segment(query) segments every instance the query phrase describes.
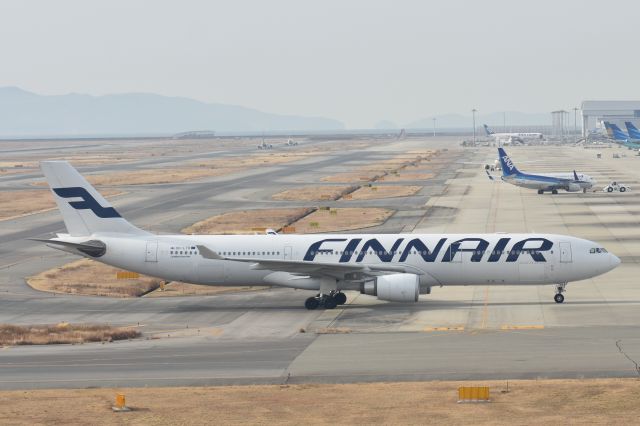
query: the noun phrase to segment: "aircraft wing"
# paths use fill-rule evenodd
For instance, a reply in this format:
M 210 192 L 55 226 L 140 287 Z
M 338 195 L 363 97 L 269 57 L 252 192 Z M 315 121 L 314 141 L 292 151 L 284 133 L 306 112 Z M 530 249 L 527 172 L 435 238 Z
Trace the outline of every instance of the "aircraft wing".
M 202 245 L 198 245 L 198 250 L 203 257 L 209 259 L 233 261 L 253 264 L 251 269 L 288 272 L 292 274 L 315 276 L 328 276 L 344 278 L 347 274 L 371 276 L 375 276 L 396 273 L 411 273 L 423 276 L 423 272 L 412 267 L 408 266 L 354 264 L 321 262 L 251 258 L 230 258 L 222 256 Z

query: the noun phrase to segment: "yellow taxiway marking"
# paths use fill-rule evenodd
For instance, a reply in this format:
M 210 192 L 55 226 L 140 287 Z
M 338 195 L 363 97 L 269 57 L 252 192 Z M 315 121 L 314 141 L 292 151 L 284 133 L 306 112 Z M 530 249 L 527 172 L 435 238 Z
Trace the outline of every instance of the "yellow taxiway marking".
M 503 330 L 520 330 L 539 329 L 544 329 L 544 325 L 502 325 L 501 328 Z
M 452 326 L 450 327 L 426 327 L 422 330 L 426 332 L 435 331 L 464 331 L 465 327 L 463 326 Z

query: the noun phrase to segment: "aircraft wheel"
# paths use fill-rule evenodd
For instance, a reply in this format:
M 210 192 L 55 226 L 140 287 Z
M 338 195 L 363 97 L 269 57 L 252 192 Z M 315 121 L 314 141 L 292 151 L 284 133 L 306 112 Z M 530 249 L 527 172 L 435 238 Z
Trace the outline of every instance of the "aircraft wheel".
M 544 191 L 540 189 L 536 192 L 539 194 L 543 194 L 544 192 Z
M 340 292 L 340 293 L 335 294 L 334 298 L 338 306 L 339 305 L 343 305 L 346 303 L 347 299 L 346 295 L 345 294 Z
M 620 187 L 619 191 L 621 192 L 625 192 L 626 190 L 626 188 L 624 187 Z
M 613 188 L 612 187 L 608 187 L 607 190 L 607 192 L 611 193 L 612 191 L 613 193 Z
M 313 310 L 317 308 L 319 306 L 319 302 L 315 297 L 311 297 L 305 300 L 305 308 L 309 310 Z
M 552 194 L 556 195 L 557 193 L 558 195 L 558 191 L 554 189 L 553 191 L 552 189 Z
M 559 293 L 554 296 L 554 301 L 557 303 L 563 303 L 564 301 L 564 296 L 561 294 Z
M 336 308 L 337 305 L 336 300 L 334 297 L 329 296 L 328 295 L 324 301 L 324 308 L 327 309 L 332 309 Z

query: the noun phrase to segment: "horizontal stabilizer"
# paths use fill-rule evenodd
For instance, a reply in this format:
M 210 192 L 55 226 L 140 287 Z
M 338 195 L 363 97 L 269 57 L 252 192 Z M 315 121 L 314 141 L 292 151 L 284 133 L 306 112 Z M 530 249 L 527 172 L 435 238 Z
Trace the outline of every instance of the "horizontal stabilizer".
M 81 243 L 77 243 L 52 239 L 43 239 L 29 238 L 29 240 L 43 242 L 54 248 L 65 249 L 74 249 L 80 252 L 88 255 L 92 257 L 100 257 L 106 253 L 106 245 L 104 242 L 97 240 L 91 240 Z

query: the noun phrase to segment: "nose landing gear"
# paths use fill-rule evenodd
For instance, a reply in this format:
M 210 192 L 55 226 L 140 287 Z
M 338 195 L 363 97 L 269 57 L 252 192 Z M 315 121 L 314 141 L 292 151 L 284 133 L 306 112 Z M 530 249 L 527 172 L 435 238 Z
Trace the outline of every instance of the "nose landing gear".
M 340 291 L 332 291 L 328 294 L 319 294 L 314 297 L 308 298 L 305 302 L 305 308 L 309 310 L 313 310 L 319 308 L 317 307 L 322 306 L 326 309 L 332 309 L 336 308 L 336 306 L 345 304 L 347 300 L 346 295 Z
M 565 298 L 564 297 L 562 293 L 565 291 L 567 283 L 562 283 L 557 286 L 557 293 L 554 297 L 554 301 L 557 303 L 563 303 Z

